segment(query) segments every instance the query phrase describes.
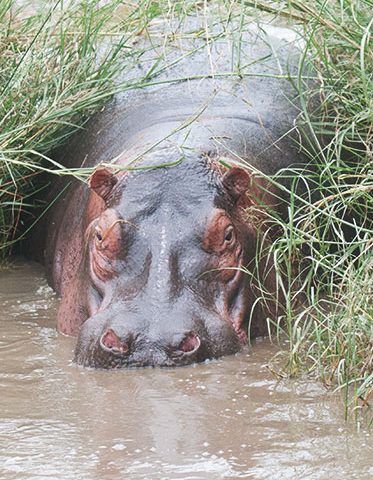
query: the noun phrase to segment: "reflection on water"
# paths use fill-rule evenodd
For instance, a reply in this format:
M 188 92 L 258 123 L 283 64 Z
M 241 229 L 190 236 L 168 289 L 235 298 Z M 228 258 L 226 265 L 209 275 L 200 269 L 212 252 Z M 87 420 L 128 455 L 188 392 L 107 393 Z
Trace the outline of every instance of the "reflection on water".
M 54 327 L 57 300 L 45 282 L 42 268 L 35 264 L 18 262 L 10 268 L 0 271 L 0 480 L 79 479 L 85 480 L 154 479 L 214 480 L 239 478 L 250 479 L 330 479 L 331 475 L 343 479 L 367 479 L 373 477 L 373 442 L 368 432 L 355 433 L 353 425 L 344 424 L 341 403 L 317 384 L 309 382 L 276 382 L 264 365 L 275 349 L 266 342 L 256 345 L 251 352 L 200 365 L 175 369 L 153 369 L 98 371 L 78 367 L 71 362 L 74 340 L 57 334 Z

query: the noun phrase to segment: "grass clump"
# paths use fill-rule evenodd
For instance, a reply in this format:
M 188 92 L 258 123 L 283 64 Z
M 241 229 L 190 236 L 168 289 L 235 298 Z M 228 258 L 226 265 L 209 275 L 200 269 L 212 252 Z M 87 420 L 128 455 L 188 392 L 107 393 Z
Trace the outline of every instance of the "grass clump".
M 112 18 L 120 2 L 116 0 L 105 6 L 96 0 L 72 0 L 66 9 L 63 1 L 40 2 L 41 9 L 31 13 L 16 6 L 16 2 L 12 0 L 1 1 L 0 14 L 0 116 L 1 120 L 0 141 L 0 256 L 8 254 L 17 235 L 20 215 L 32 207 L 31 197 L 37 188 L 36 178 L 41 169 L 52 167 L 44 162 L 43 155 L 62 143 L 95 111 L 113 94 L 114 84 L 126 47 L 127 35 L 118 35 L 105 47 L 103 41 L 113 33 Z M 57 173 L 67 173 L 61 169 Z M 97 48 L 100 41 L 101 49 Z
M 346 409 L 352 405 L 356 412 L 370 404 L 373 391 L 373 297 L 372 212 L 373 171 L 372 156 L 373 134 L 373 85 L 372 2 L 368 0 L 338 2 L 330 0 L 313 0 L 306 2 L 290 0 L 286 2 L 257 2 L 257 8 L 292 19 L 302 28 L 306 48 L 299 70 L 298 88 L 303 99 L 299 127 L 308 138 L 301 147 L 313 164 L 312 172 L 299 172 L 298 180 L 312 192 L 299 206 L 290 206 L 290 222 L 281 226 L 285 234 L 272 245 L 276 258 L 285 261 L 290 287 L 287 291 L 287 320 L 285 329 L 290 345 L 287 355 L 287 373 L 294 374 L 305 368 L 321 377 L 327 385 L 345 387 Z M 318 83 L 305 89 L 302 80 L 302 67 L 310 61 L 318 77 Z M 320 107 L 310 115 L 307 100 L 313 96 L 319 97 Z M 301 291 L 306 297 L 305 307 L 293 310 Z M 294 270 L 294 259 L 298 259 L 302 272 Z

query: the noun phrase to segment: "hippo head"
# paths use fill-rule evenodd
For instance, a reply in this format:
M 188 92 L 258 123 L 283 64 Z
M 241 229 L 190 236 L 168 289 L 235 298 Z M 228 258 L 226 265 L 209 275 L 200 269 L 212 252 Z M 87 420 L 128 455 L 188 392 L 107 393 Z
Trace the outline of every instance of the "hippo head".
M 77 362 L 84 365 L 104 368 L 134 366 L 173 366 L 186 364 L 237 352 L 247 340 L 247 322 L 255 300 L 250 276 L 244 271 L 255 262 L 256 242 L 256 230 L 242 219 L 250 175 L 240 167 L 225 169 L 207 157 L 187 156 L 176 166 L 160 166 L 170 160 L 166 151 L 153 154 L 151 167 L 115 175 L 109 169 L 98 168 L 89 181 L 92 194 L 103 202 L 99 215 L 90 222 L 85 232 L 85 252 L 80 269 L 79 297 L 83 299 L 80 308 L 86 316 L 79 333 L 75 356 Z

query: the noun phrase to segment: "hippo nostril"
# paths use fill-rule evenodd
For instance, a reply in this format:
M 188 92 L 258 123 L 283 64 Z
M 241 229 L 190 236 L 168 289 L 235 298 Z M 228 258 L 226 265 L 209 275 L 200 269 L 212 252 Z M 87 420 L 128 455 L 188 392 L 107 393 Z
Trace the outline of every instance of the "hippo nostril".
M 201 342 L 199 336 L 192 332 L 189 332 L 184 338 L 181 342 L 178 347 L 179 348 L 177 349 L 185 354 L 191 354 L 198 350 L 199 346 L 200 348 Z
M 100 345 L 102 349 L 111 353 L 118 355 L 122 355 L 127 353 L 129 349 L 129 345 L 125 342 L 121 341 L 121 340 L 115 333 L 112 329 L 108 329 L 100 338 Z

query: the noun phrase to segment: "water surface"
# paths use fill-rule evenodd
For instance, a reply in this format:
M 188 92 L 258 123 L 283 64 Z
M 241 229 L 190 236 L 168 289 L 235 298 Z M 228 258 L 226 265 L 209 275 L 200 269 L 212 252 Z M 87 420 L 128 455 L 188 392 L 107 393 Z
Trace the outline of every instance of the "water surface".
M 259 343 L 249 352 L 200 365 L 173 369 L 151 369 L 100 371 L 79 367 L 71 362 L 75 340 L 56 334 L 55 317 L 58 300 L 46 284 L 42 267 L 35 264 L 17 261 L 0 273 L 0 480 L 80 480 L 151 480 L 290 479 L 329 480 L 333 478 L 363 480 L 373 478 L 373 441 L 368 431 L 356 432 L 354 425 L 344 423 L 341 399 L 327 393 L 320 384 L 309 381 L 277 382 L 265 366 L 276 349 L 266 341 Z

